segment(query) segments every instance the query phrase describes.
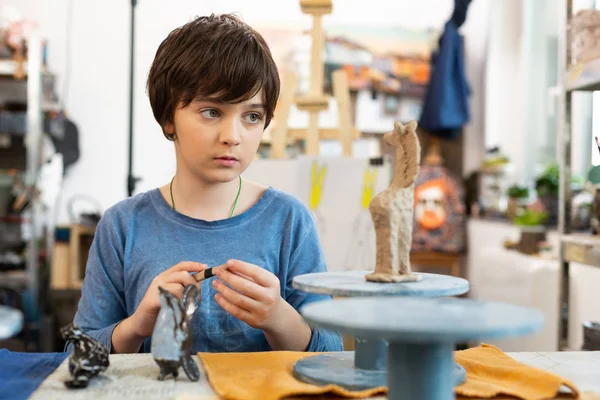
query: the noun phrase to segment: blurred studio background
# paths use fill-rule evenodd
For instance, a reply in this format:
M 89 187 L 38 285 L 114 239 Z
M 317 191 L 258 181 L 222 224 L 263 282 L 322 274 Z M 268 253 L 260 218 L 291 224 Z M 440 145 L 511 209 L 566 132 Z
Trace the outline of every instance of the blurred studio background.
M 153 118 L 145 88 L 147 73 L 159 43 L 173 29 L 202 14 L 235 12 L 266 37 L 278 64 L 283 86 L 274 121 L 265 133 L 257 159 L 244 175 L 288 192 L 305 202 L 314 214 L 330 271 L 374 269 L 374 232 L 368 209 L 370 198 L 388 186 L 394 161 L 392 149 L 382 141 L 383 134 L 392 130 L 394 121 L 418 120 L 423 156 L 415 193 L 416 201 L 411 260 L 415 270 L 463 276 L 471 282 L 468 297 L 536 307 L 545 313 L 546 323 L 542 333 L 499 343 L 504 351 L 600 350 L 591 333 L 598 331 L 600 268 L 600 149 L 594 138 L 600 134 L 600 98 L 593 92 L 600 87 L 600 5 L 595 1 L 528 0 L 457 0 L 385 1 L 333 0 L 332 10 L 319 19 L 303 11 L 300 0 L 139 1 L 3 0 L 0 6 L 0 305 L 0 346 L 17 351 L 63 351 L 59 328 L 71 321 L 76 308 L 88 251 L 98 219 L 113 203 L 169 182 L 174 172 L 174 151 Z M 307 93 L 324 97 L 327 106 L 318 111 L 316 126 L 300 100 Z

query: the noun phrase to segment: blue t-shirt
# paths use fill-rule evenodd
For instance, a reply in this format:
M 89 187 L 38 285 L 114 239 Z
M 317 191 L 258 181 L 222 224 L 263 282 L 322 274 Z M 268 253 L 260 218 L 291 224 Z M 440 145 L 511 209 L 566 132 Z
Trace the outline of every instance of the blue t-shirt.
M 220 265 L 231 259 L 237 259 L 257 265 L 271 272 L 279 278 L 282 298 L 297 310 L 304 305 L 314 301 L 330 300 L 331 296 L 309 294 L 292 287 L 292 279 L 299 274 L 327 271 L 312 215 L 300 201 L 289 195 L 269 187 L 260 199 L 244 213 L 225 220 L 207 221 L 192 218 L 179 213 L 171 208 L 157 189 L 140 194 L 120 202 L 107 210 L 98 225 L 90 251 L 80 300 L 74 323 L 110 349 L 112 333 L 118 323 L 134 313 L 155 276 L 181 261 L 194 261 L 213 266 Z M 271 350 L 262 330 L 253 328 L 227 313 L 214 299 L 216 291 L 211 285 L 213 278 L 201 282 L 202 300 L 192 320 L 193 352 L 243 352 Z M 314 327 L 307 351 L 342 351 L 342 340 L 338 333 Z M 150 352 L 150 339 L 144 341 L 143 352 Z

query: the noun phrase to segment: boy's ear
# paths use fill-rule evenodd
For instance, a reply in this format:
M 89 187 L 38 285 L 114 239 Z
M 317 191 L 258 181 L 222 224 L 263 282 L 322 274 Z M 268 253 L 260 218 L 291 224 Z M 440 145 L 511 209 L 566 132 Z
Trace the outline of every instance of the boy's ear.
M 163 127 L 163 132 L 167 135 L 172 135 L 175 133 L 175 129 L 173 123 L 169 122 L 165 122 L 164 126 Z

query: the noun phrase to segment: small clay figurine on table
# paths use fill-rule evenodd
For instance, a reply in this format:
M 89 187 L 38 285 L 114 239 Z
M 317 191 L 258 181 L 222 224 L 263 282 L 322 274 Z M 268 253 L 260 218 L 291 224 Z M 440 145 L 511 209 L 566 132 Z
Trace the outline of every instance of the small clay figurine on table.
M 376 264 L 374 272 L 366 276 L 367 281 L 376 282 L 408 282 L 421 280 L 421 276 L 411 272 L 410 261 L 414 207 L 414 186 L 418 174 L 420 161 L 420 145 L 416 132 L 417 124 L 414 120 L 405 126 L 396 120 L 394 130 L 385 134 L 383 141 L 396 148 L 393 177 L 389 187 L 373 198 L 369 207 L 376 233 Z
M 181 300 L 159 286 L 161 308 L 159 312 L 152 336 L 151 351 L 154 359 L 160 368 L 159 380 L 164 380 L 168 375 L 172 375 L 174 379 L 178 376 L 179 367 L 183 367 L 185 373 L 191 381 L 197 381 L 200 376 L 198 368 L 191 356 L 192 336 L 190 332 L 191 320 L 201 301 L 201 290 L 193 285 L 188 285 L 185 289 Z
M 73 324 L 69 324 L 61 329 L 62 338 L 66 341 L 74 343 L 74 348 L 69 357 L 69 371 L 73 379 L 64 382 L 65 386 L 72 389 L 87 388 L 89 380 L 95 377 L 107 369 L 109 365 L 109 353 L 107 348 L 102 344 L 90 336 L 86 334 L 77 326 Z

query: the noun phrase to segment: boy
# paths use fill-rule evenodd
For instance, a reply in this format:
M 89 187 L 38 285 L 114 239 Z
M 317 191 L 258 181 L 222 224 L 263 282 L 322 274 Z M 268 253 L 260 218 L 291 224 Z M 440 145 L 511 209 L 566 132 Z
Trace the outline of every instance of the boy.
M 150 339 L 159 309 L 159 285 L 179 296 L 187 284 L 201 285 L 202 301 L 192 321 L 193 352 L 231 352 L 279 350 L 302 351 L 342 351 L 341 335 L 333 332 L 310 328 L 297 311 L 302 305 L 330 297 L 307 294 L 292 288 L 292 280 L 295 275 L 326 270 L 312 215 L 298 200 L 274 189 L 243 179 L 241 174 L 254 158 L 263 132 L 271 120 L 279 93 L 278 71 L 263 37 L 232 15 L 200 17 L 173 31 L 159 47 L 149 73 L 147 86 L 153 113 L 167 139 L 173 141 L 176 155 L 176 174 L 167 185 L 125 200 L 108 209 L 99 224 L 90 253 L 80 302 L 73 322 L 108 347 L 112 353 L 126 353 L 150 350 Z M 198 284 L 191 274 L 222 264 L 215 277 Z

